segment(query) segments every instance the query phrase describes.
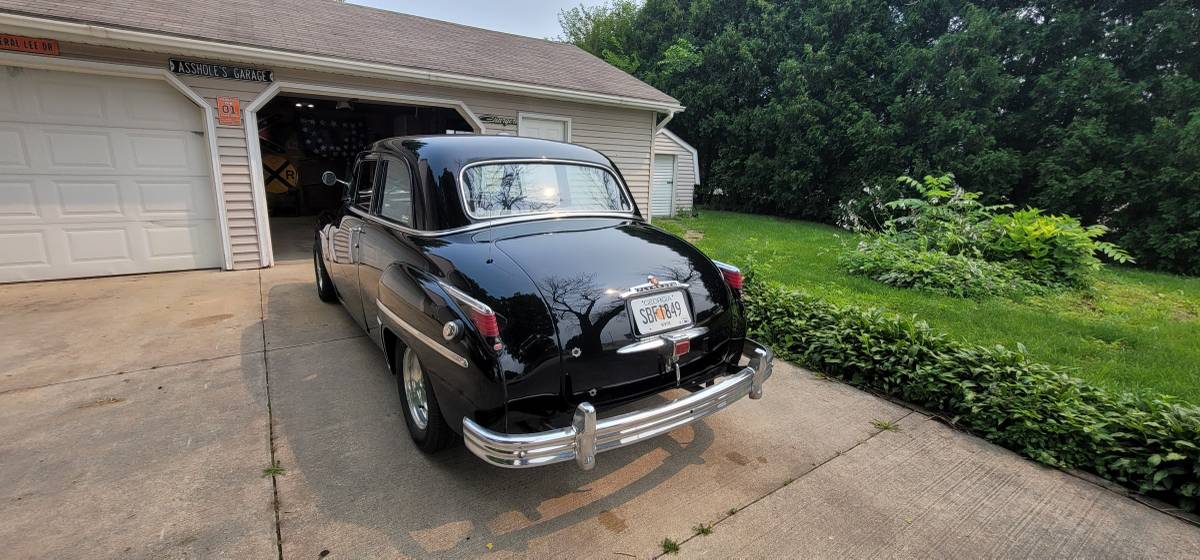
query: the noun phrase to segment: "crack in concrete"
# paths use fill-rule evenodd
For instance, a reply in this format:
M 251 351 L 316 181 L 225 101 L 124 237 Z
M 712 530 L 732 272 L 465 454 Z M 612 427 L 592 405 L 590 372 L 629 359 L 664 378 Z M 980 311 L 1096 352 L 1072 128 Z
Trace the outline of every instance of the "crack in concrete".
M 771 496 L 792 484 L 810 475 L 836 459 L 852 451 L 858 447 L 868 442 L 881 433 L 891 430 L 879 429 L 866 438 L 856 443 L 847 449 L 839 451 L 807 471 L 792 479 L 743 506 L 738 508 L 734 514 L 727 515 L 712 523 L 709 527 L 714 528 L 744 510 L 753 506 L 764 499 Z M 701 535 L 694 533 L 678 542 L 680 549 L 687 543 Z M 899 423 L 913 414 L 920 414 L 916 411 L 910 410 L 892 422 Z M 652 558 L 658 559 L 665 557 L 667 553 L 659 553 Z
M 267 410 L 270 464 L 273 469 L 271 477 L 275 535 L 278 560 L 283 560 L 278 482 L 278 475 L 274 473 L 274 469 L 277 465 L 276 458 L 276 450 L 273 423 L 273 416 L 270 383 L 270 375 L 267 343 L 265 300 L 262 293 L 262 269 L 258 269 L 258 276 L 260 307 L 260 324 L 262 329 L 264 380 Z

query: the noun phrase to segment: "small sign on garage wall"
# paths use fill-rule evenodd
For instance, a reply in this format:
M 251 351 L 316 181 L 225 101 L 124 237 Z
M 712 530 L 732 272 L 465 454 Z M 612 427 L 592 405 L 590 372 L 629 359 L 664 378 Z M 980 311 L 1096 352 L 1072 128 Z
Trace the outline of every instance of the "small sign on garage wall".
M 217 111 L 219 124 L 225 126 L 239 126 L 242 124 L 239 97 L 217 97 Z
M 36 38 L 4 34 L 0 34 L 0 50 L 4 50 L 47 55 L 58 56 L 60 52 L 58 41 L 54 39 Z
M 184 75 L 269 83 L 273 81 L 273 71 L 269 70 L 183 60 L 169 59 L 169 68 L 172 73 Z

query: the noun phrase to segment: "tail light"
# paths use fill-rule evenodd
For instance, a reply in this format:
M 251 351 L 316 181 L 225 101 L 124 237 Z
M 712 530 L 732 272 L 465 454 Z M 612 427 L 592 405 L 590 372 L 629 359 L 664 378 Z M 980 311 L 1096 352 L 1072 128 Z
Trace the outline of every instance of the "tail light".
M 738 267 L 717 261 L 713 261 L 721 272 L 725 281 L 730 288 L 734 290 L 742 290 L 744 276 Z
M 497 319 L 494 313 L 489 308 L 485 311 L 478 311 L 475 309 L 469 309 L 468 311 L 471 320 L 478 330 L 481 335 L 487 337 L 498 337 L 500 333 Z
M 471 297 L 459 290 L 444 283 L 440 286 L 465 309 L 469 318 L 479 334 L 488 339 L 498 338 L 501 334 L 496 314 L 489 306 Z M 498 341 L 493 346 L 497 350 L 503 347 Z

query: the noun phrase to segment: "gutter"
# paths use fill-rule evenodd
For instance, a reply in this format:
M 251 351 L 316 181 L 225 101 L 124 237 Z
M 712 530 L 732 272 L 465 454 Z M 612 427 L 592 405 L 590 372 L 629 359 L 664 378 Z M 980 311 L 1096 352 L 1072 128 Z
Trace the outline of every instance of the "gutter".
M 652 110 L 672 115 L 684 109 L 682 105 L 623 96 L 582 91 L 451 73 L 411 68 L 401 66 L 306 54 L 110 27 L 35 17 L 10 13 L 0 13 L 0 26 L 11 26 L 43 33 L 56 34 L 60 40 L 116 47 L 130 48 L 168 54 L 183 54 L 235 61 L 267 63 L 297 69 L 315 69 L 332 73 L 398 80 L 425 82 L 514 94 L 621 107 Z

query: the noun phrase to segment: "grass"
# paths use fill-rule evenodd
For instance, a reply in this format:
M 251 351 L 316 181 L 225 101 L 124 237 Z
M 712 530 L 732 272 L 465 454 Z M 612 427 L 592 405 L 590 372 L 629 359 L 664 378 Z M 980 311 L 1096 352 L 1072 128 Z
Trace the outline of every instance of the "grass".
M 279 462 L 276 462 L 269 467 L 262 469 L 262 477 L 271 477 L 282 476 L 286 474 L 286 469 L 283 468 Z
M 1067 369 L 1076 376 L 1119 390 L 1147 391 L 1169 395 L 1200 405 L 1200 278 L 1190 278 L 1120 267 L 1105 267 L 1094 289 L 1013 300 L 1001 298 L 969 300 L 888 286 L 841 270 L 836 263 L 839 252 L 853 249 L 857 235 L 830 226 L 772 217 L 702 210 L 701 217 L 654 221 L 656 225 L 685 236 L 712 257 L 744 266 L 754 259 L 768 264 L 762 276 L 837 303 L 877 307 L 903 315 L 913 315 L 955 339 L 978 344 L 1024 345 L 1034 359 Z
M 713 534 L 713 528 L 711 524 L 699 524 L 693 527 L 694 535 L 699 536 L 707 536 Z
M 662 542 L 660 543 L 661 549 L 664 554 L 677 554 L 680 549 L 680 545 L 675 541 L 669 538 L 664 538 Z
M 894 422 L 888 420 L 876 419 L 871 421 L 871 425 L 875 428 L 882 431 L 899 431 L 899 426 Z

